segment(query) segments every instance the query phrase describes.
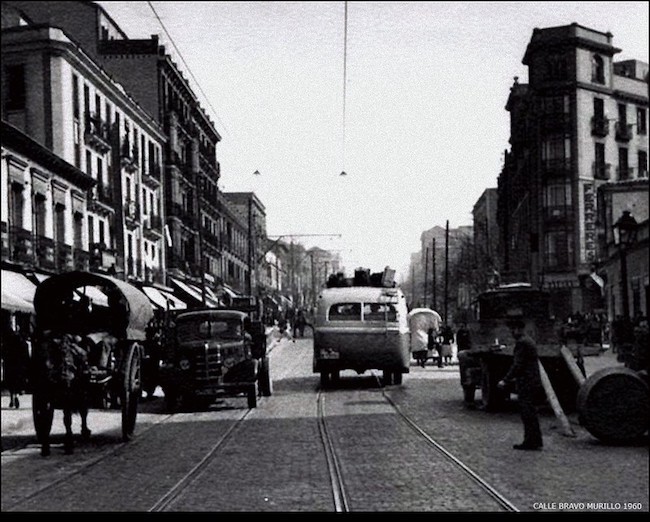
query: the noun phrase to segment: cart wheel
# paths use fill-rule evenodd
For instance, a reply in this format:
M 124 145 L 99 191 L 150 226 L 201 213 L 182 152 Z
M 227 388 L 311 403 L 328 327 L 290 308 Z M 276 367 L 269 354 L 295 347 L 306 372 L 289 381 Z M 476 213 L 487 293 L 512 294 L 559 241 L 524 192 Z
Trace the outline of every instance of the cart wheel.
M 123 384 L 121 397 L 122 417 L 122 437 L 123 441 L 127 441 L 132 438 L 134 431 L 138 406 L 138 401 L 141 394 L 141 355 L 138 343 L 133 343 L 128 348 L 124 367 Z
M 270 375 L 269 357 L 264 357 L 261 361 L 259 373 L 259 386 L 261 395 L 265 397 L 271 396 L 273 391 L 272 386 L 272 381 Z
M 42 445 L 42 455 L 49 455 L 49 438 L 53 419 L 54 409 L 53 404 L 47 399 L 46 395 L 39 391 L 34 391 L 32 399 L 32 406 L 33 420 L 38 443 Z
M 483 368 L 482 375 L 482 384 L 481 388 L 482 400 L 484 406 L 487 411 L 496 411 L 501 409 L 505 406 L 506 392 L 500 390 L 497 386 L 499 379 L 496 374 L 495 370 L 486 366 Z
M 165 402 L 166 407 L 169 412 L 174 413 L 178 410 L 179 405 L 178 394 L 176 390 L 168 388 L 164 388 L 163 391 Z
M 249 388 L 247 394 L 248 408 L 252 409 L 257 407 L 257 387 L 256 383 L 253 383 Z

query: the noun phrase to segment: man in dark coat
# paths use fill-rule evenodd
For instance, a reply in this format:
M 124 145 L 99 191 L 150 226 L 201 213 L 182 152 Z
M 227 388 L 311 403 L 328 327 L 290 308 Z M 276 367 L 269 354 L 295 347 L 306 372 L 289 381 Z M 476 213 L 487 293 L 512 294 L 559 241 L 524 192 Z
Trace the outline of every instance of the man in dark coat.
M 519 405 L 521 417 L 524 427 L 524 439 L 522 443 L 512 446 L 518 450 L 541 450 L 543 446 L 542 436 L 538 418 L 536 404 L 543 391 L 539 369 L 539 362 L 536 344 L 524 331 L 525 325 L 523 320 L 512 320 L 508 325 L 516 342 L 514 349 L 512 366 L 499 384 L 499 388 L 505 388 L 514 383 Z

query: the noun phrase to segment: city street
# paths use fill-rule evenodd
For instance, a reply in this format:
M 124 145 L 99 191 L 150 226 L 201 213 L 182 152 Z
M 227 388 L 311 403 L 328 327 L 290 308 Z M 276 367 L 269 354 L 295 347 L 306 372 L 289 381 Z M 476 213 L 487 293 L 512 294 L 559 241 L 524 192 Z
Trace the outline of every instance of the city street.
M 2 396 L 2 511 L 335 511 L 328 460 L 319 429 L 321 408 L 346 494 L 348 511 L 498 511 L 504 509 L 467 477 L 474 474 L 502 496 L 513 511 L 648 511 L 648 441 L 632 447 L 610 447 L 599 442 L 582 428 L 573 414 L 568 415 L 576 437 L 565 437 L 551 409 L 543 411 L 541 420 L 545 446 L 543 452 L 515 452 L 511 447 L 521 439 L 521 422 L 516 410 L 496 413 L 464 409 L 456 364 L 441 369 L 430 363 L 423 369 L 413 363 L 401 386 L 381 387 L 371 373 L 342 372 L 339 384 L 319 394 L 319 378 L 311 371 L 312 338 L 283 340 L 273 345 L 270 356 L 274 395 L 260 398 L 257 409 L 247 410 L 245 397 L 224 399 L 204 411 L 167 414 L 159 389 L 155 398 L 141 403 L 133 442 L 120 442 L 120 413 L 116 410 L 91 410 L 88 421 L 93 434 L 89 443 L 78 440 L 74 455 L 64 455 L 62 445 L 63 424 L 58 410 L 52 427 L 55 443 L 50 458 L 41 458 L 31 422 L 30 396 L 23 396 L 20 410 L 8 410 L 8 397 Z M 609 351 L 585 359 L 588 373 L 619 364 Z M 435 449 L 400 420 L 406 415 L 442 449 Z M 450 455 L 467 468 L 461 473 Z

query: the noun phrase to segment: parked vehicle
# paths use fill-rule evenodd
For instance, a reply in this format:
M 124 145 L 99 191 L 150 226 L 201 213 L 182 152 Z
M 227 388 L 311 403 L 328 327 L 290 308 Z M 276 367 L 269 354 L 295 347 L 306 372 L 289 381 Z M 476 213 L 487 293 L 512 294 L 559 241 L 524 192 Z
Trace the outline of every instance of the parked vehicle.
M 477 302 L 476 319 L 467 323 L 471 340 L 471 349 L 458 352 L 460 378 L 466 404 L 474 401 L 475 389 L 480 389 L 483 404 L 487 410 L 501 409 L 511 393 L 496 386 L 505 375 L 512 364 L 514 341 L 507 324 L 512 317 L 523 317 L 527 332 L 537 344 L 538 355 L 552 384 L 558 399 L 564 409 L 570 411 L 575 410 L 579 385 L 575 380 L 561 353 L 561 346 L 567 346 L 580 366 L 583 356 L 598 353 L 601 349 L 600 344 L 591 345 L 583 338 L 567 340 L 563 333 L 562 323 L 551 315 L 550 293 L 532 287 L 526 283 L 514 283 L 486 291 L 479 295 Z
M 403 374 L 409 372 L 411 358 L 409 340 L 408 312 L 405 297 L 400 288 L 393 285 L 390 278 L 364 278 L 358 276 L 348 281 L 339 277 L 334 284 L 343 285 L 323 289 L 318 297 L 314 328 L 313 372 L 320 374 L 321 384 L 327 385 L 338 380 L 342 370 L 351 369 L 361 374 L 368 370 L 374 369 L 383 371 L 383 384 L 401 384 Z
M 122 411 L 122 437 L 126 442 L 133 436 L 141 390 L 141 370 L 144 351 L 145 329 L 154 314 L 149 300 L 143 292 L 128 283 L 106 275 L 80 271 L 71 271 L 49 277 L 37 287 L 34 299 L 36 324 L 32 353 L 33 417 L 37 437 L 42 446 L 42 455 L 49 455 L 49 441 L 54 409 L 63 409 L 66 426 L 66 452 L 72 452 L 71 414 L 74 409 L 82 414 L 82 435 L 90 436 L 86 421 L 87 408 L 96 407 L 120 406 Z
M 175 411 L 179 403 L 187 407 L 201 403 L 205 405 L 222 396 L 246 396 L 249 409 L 257 407 L 257 395 L 270 396 L 272 389 L 264 328 L 260 321 L 252 321 L 248 313 L 238 310 L 208 308 L 177 313 L 174 319 L 160 370 L 160 380 L 168 408 Z

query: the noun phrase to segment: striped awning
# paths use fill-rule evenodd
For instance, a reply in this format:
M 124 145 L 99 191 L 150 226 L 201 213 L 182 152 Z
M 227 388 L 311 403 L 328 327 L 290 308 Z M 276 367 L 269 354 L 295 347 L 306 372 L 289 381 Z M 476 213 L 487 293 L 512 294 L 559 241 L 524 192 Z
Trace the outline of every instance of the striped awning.
M 24 274 L 8 270 L 1 270 L 1 307 L 6 310 L 30 313 L 34 313 L 34 309 L 33 302 L 36 289 L 36 285 L 29 280 Z

